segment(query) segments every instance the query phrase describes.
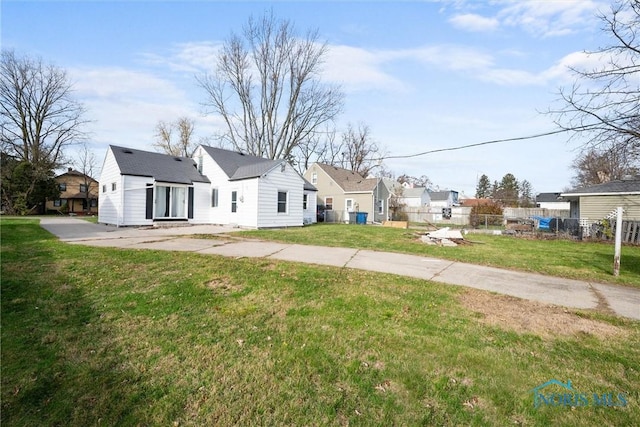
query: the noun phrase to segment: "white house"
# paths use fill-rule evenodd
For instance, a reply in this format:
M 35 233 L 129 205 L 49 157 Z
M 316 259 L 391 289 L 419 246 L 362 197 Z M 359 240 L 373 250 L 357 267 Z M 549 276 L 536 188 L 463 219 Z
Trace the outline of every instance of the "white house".
M 286 160 L 272 160 L 233 151 L 202 145 L 196 149 L 194 156 L 199 169 L 211 181 L 210 198 L 209 222 L 216 224 L 233 224 L 245 227 L 258 228 L 302 226 L 304 222 L 304 180 Z
M 187 221 L 191 223 L 209 223 L 209 211 L 204 208 L 209 199 L 210 180 L 199 172 L 193 159 L 183 157 L 177 157 L 111 145 L 106 153 L 99 182 L 99 197 L 98 222 L 120 226 L 154 225 L 154 221 Z
M 444 191 L 434 191 L 429 193 L 430 199 L 430 206 L 435 209 L 442 208 L 451 208 L 455 206 L 459 206 L 458 193 L 457 191 L 449 190 Z
M 549 209 L 566 210 L 570 210 L 570 202 L 561 198 L 561 193 L 540 193 L 536 195 L 536 206 L 540 208 Z
M 399 199 L 399 202 L 409 208 L 416 208 L 428 206 L 430 205 L 431 199 L 429 193 L 425 187 L 404 187 L 403 185 L 402 195 Z
M 110 146 L 106 155 L 100 179 L 100 201 L 98 222 L 126 226 L 152 225 L 164 221 L 181 221 L 196 224 L 231 224 L 244 227 L 257 228 L 302 226 L 305 221 L 304 193 L 310 199 L 315 200 L 314 189 L 310 184 L 306 187 L 303 179 L 285 160 L 271 160 L 232 151 L 201 145 L 196 150 L 193 158 L 178 157 L 115 146 Z M 315 207 L 308 203 L 306 209 L 313 209 L 313 215 L 305 214 L 310 220 L 315 219 Z

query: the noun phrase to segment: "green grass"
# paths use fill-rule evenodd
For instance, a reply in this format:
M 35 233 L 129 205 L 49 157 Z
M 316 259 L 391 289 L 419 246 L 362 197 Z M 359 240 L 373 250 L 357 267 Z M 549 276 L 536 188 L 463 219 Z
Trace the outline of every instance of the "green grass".
M 273 230 L 255 230 L 238 232 L 233 235 L 291 243 L 308 244 L 407 253 L 447 259 L 457 261 L 537 273 L 567 278 L 596 282 L 629 285 L 640 287 L 640 246 L 623 246 L 622 251 L 620 276 L 613 277 L 613 264 L 614 248 L 611 243 L 585 242 L 566 240 L 535 240 L 518 237 L 475 234 L 467 234 L 466 239 L 477 243 L 452 247 L 428 246 L 417 239 L 417 230 L 410 230 L 372 226 L 331 224 L 318 224 L 312 226 Z
M 2 421 L 2 426 L 63 425 L 485 425 L 640 425 L 640 323 L 599 315 L 598 321 L 616 326 L 621 333 L 605 338 L 590 334 L 548 336 L 516 332 L 507 325 L 489 326 L 458 302 L 464 289 L 395 276 L 258 259 L 235 259 L 187 253 L 86 247 L 61 243 L 31 220 L 1 220 Z M 571 382 L 582 393 L 626 392 L 628 407 L 534 408 L 530 389 L 552 378 Z

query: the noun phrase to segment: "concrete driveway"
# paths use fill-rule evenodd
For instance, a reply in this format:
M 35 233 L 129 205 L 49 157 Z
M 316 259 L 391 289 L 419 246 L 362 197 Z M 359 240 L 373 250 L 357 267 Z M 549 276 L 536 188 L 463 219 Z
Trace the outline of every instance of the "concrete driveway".
M 401 275 L 453 285 L 465 286 L 561 306 L 583 309 L 597 309 L 621 316 L 640 320 L 640 289 L 620 286 L 600 284 L 533 274 L 412 255 L 345 248 L 337 248 L 237 239 L 228 234 L 221 238 L 203 239 L 194 239 L 184 236 L 192 234 L 213 234 L 228 233 L 239 229 L 226 226 L 213 226 L 209 225 L 165 228 L 148 228 L 116 227 L 94 224 L 79 219 L 63 217 L 43 217 L 40 225 L 64 242 L 93 246 L 114 247 L 133 249 L 150 249 L 176 251 L 185 251 L 233 257 L 265 258 L 359 269 Z

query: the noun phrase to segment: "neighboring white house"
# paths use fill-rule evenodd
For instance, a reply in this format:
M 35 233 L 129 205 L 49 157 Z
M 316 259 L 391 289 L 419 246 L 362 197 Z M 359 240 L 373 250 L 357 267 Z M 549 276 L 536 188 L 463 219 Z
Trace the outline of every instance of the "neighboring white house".
M 437 191 L 429 192 L 430 200 L 430 207 L 436 210 L 439 208 L 451 208 L 455 206 L 459 206 L 458 193 L 457 191 L 449 190 L 444 191 Z
M 540 208 L 554 210 L 570 210 L 570 202 L 561 198 L 561 193 L 540 193 L 536 195 L 536 206 Z
M 402 195 L 399 199 L 399 202 L 408 208 L 415 208 L 429 206 L 431 201 L 429 193 L 425 187 L 404 187 L 403 185 Z
M 196 224 L 229 224 L 253 228 L 302 226 L 305 221 L 304 193 L 313 195 L 306 198 L 315 199 L 312 186 L 305 187 L 304 179 L 285 160 L 271 160 L 232 151 L 201 145 L 196 150 L 193 159 L 114 146 L 110 146 L 106 156 L 100 180 L 100 192 L 99 222 L 120 225 L 151 225 L 163 221 L 183 221 Z
M 318 214 L 317 195 L 318 191 L 317 188 L 305 179 L 303 177 L 304 181 L 303 202 L 303 223 L 306 224 L 316 223 Z

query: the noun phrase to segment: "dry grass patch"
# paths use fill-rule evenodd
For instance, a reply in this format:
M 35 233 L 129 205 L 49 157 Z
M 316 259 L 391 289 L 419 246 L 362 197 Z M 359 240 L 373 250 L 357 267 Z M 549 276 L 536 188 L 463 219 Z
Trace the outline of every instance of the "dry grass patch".
M 480 319 L 482 323 L 513 330 L 519 333 L 530 333 L 547 338 L 558 336 L 574 336 L 582 334 L 593 335 L 602 338 L 606 338 L 620 335 L 624 333 L 622 329 L 614 325 L 593 319 L 585 318 L 572 311 L 562 307 L 521 299 L 515 297 L 495 294 L 473 289 L 469 289 L 460 294 L 460 301 L 463 306 L 481 315 Z

